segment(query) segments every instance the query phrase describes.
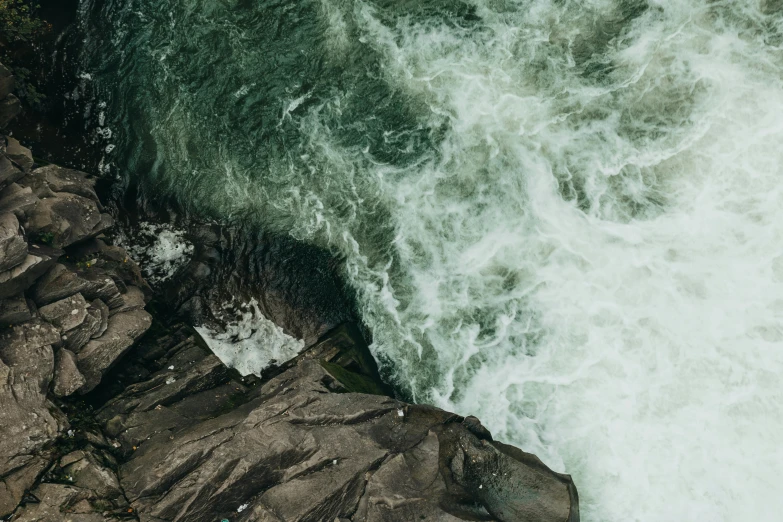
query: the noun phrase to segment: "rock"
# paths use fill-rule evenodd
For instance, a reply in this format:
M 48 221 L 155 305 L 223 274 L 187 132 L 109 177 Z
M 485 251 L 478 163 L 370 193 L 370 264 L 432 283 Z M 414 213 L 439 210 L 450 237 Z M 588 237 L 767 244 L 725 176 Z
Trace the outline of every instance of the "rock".
M 101 213 L 94 201 L 78 195 L 63 192 L 49 198 L 41 199 L 38 205 L 27 213 L 27 218 L 25 226 L 29 234 L 47 238 L 46 242 L 57 248 L 65 247 L 95 236 L 109 228 L 114 224 L 110 216 Z
M 71 270 L 62 264 L 57 264 L 50 271 L 37 281 L 29 294 L 38 306 L 44 306 L 80 292 L 88 300 L 100 299 L 111 308 L 116 308 L 125 304 L 122 296 L 113 279 L 103 271 L 87 269 L 78 273 Z
M 121 485 L 134 509 L 149 521 L 276 520 L 292 521 L 349 519 L 354 521 L 461 520 L 522 520 L 578 522 L 578 499 L 570 477 L 552 472 L 532 456 L 495 442 L 476 418 L 464 418 L 429 406 L 408 405 L 387 396 L 350 393 L 340 379 L 354 383 L 352 369 L 361 371 L 361 346 L 343 352 L 349 336 L 346 330 L 317 344 L 315 353 L 302 354 L 290 367 L 255 390 L 236 386 L 238 396 L 224 413 L 209 405 L 221 386 L 192 395 L 162 391 L 176 383 L 161 384 L 167 370 L 153 374 L 148 381 L 131 386 L 97 413 L 108 433 L 134 445 L 119 473 Z M 194 347 L 180 343 L 159 360 L 162 366 L 181 354 L 185 361 L 194 357 Z M 194 370 L 200 362 L 176 377 L 191 380 L 204 373 Z M 338 365 L 344 371 L 326 371 Z
M 63 343 L 65 347 L 73 351 L 77 351 L 89 342 L 90 339 L 100 337 L 99 333 L 104 326 L 102 313 L 103 309 L 92 304 L 89 304 L 86 309 L 85 320 L 77 327 L 63 334 Z M 95 300 L 102 304 L 104 308 L 109 309 L 99 300 Z
M 95 181 L 86 174 L 82 172 L 53 165 L 48 165 L 34 170 L 25 178 L 24 183 L 34 191 L 40 198 L 51 197 L 57 193 L 68 193 L 76 195 L 92 200 L 101 211 L 102 206 L 94 189 Z
M 136 286 L 129 286 L 124 294 L 122 294 L 123 301 L 123 305 L 118 308 L 111 310 L 110 314 L 113 315 L 119 313 L 143 309 L 146 304 L 146 300 L 144 292 Z
M 110 312 L 109 308 L 103 301 L 99 299 L 95 299 L 91 304 L 92 308 L 99 311 L 100 317 L 100 323 L 93 334 L 92 333 L 91 338 L 97 338 L 104 334 L 104 333 L 108 327 L 108 323 Z
M 58 328 L 64 333 L 77 327 L 82 324 L 87 316 L 88 304 L 79 292 L 74 295 L 51 304 L 44 306 L 39 309 L 39 313 L 42 318 Z
M 0 99 L 4 99 L 14 90 L 15 86 L 15 79 L 10 70 L 4 66 L 5 65 L 0 64 Z
M 29 187 L 23 187 L 16 183 L 11 183 L 0 191 L 0 212 L 12 212 L 21 220 L 25 218 L 26 214 L 35 208 L 40 201 L 38 197 L 34 195 Z
M 22 292 L 29 288 L 37 279 L 48 271 L 50 267 L 54 265 L 58 256 L 50 251 L 45 252 L 47 253 L 42 252 L 38 255 L 31 253 L 26 256 L 22 263 L 9 270 L 0 273 L 0 300 L 13 296 Z
M 24 172 L 20 169 L 4 154 L 0 152 L 0 189 L 2 189 L 14 182 L 19 181 L 24 176 Z
M 123 493 L 115 473 L 101 464 L 93 452 L 81 450 L 71 453 L 61 458 L 60 465 L 64 473 L 71 478 L 75 486 L 92 491 L 100 498 L 110 500 L 122 497 Z
M 11 93 L 6 98 L 0 101 L 0 129 L 5 128 L 21 111 L 21 104 L 19 99 Z
M 22 263 L 26 257 L 28 252 L 27 243 L 20 232 L 19 223 L 15 215 L 11 213 L 4 213 L 0 215 L 0 272 L 8 270 Z
M 14 325 L 28 321 L 32 319 L 32 314 L 26 300 L 23 295 L 19 295 L 0 301 L 0 326 L 5 326 Z
M 28 503 L 17 512 L 14 517 L 14 522 L 92 522 L 117 521 L 117 516 L 128 515 L 127 509 L 117 509 L 117 506 L 100 497 L 95 491 L 71 485 L 47 483 L 42 483 L 31 493 L 39 502 Z M 107 507 L 113 511 L 107 511 Z
M 22 171 L 27 172 L 34 165 L 34 161 L 31 150 L 21 145 L 19 141 L 11 137 L 7 138 L 6 154 L 10 160 L 14 162 Z
M 79 372 L 75 354 L 66 348 L 58 350 L 56 357 L 56 363 L 54 377 L 54 384 L 53 391 L 56 396 L 61 397 L 69 396 L 74 393 L 86 383 L 84 376 Z
M 26 490 L 32 487 L 38 477 L 49 464 L 52 454 L 46 449 L 62 430 L 67 429 L 67 423 L 61 416 L 55 417 L 56 408 L 49 402 L 41 391 L 39 383 L 22 376 L 0 359 L 0 425 L 2 432 L 0 439 L 0 517 L 7 515 L 15 508 L 22 498 Z
M 86 393 L 93 389 L 100 381 L 104 372 L 111 368 L 116 361 L 132 346 L 133 342 L 145 332 L 151 324 L 151 316 L 142 309 L 128 312 L 120 313 L 109 318 L 107 330 L 102 336 L 87 343 L 77 354 L 78 367 L 87 380 L 86 384 L 80 389 L 80 393 Z
M 59 332 L 52 326 L 39 321 L 33 321 L 12 328 L 10 332 L 3 333 L 0 337 L 0 358 L 13 369 L 18 380 L 37 383 L 41 393 L 45 394 L 53 376 L 54 366 L 54 357 L 51 345 L 59 342 Z

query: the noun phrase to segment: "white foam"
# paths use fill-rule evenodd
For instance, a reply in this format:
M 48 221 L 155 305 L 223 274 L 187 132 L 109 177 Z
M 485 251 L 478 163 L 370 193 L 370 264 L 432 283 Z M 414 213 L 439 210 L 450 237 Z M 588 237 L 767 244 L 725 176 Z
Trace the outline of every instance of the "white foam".
M 170 225 L 142 222 L 133 233 L 131 238 L 125 237 L 120 237 L 118 243 L 125 248 L 140 265 L 146 277 L 151 284 L 158 284 L 168 279 L 189 262 L 195 247 L 185 237 L 185 231 L 177 229 Z
M 329 208 L 327 192 L 310 196 L 319 203 L 305 208 L 304 234 L 324 234 L 347 255 L 348 270 L 375 339 L 374 350 L 393 362 L 401 383 L 410 383 L 417 397 L 482 419 L 495 434 L 541 456 L 552 467 L 575 475 L 584 521 L 779 521 L 783 503 L 778 480 L 783 468 L 783 385 L 783 117 L 783 56 L 760 20 L 768 20 L 755 3 L 721 3 L 710 8 L 696 2 L 658 1 L 606 45 L 592 42 L 610 29 L 615 2 L 562 3 L 561 7 L 543 0 L 495 11 L 492 2 L 478 6 L 484 32 L 470 32 L 444 24 L 417 24 L 407 18 L 394 27 L 380 23 L 369 6 L 358 10 L 367 41 L 386 57 L 388 81 L 428 104 L 433 127 L 445 120 L 450 130 L 436 157 L 409 169 L 367 163 L 360 152 L 332 142 L 326 106 L 304 123 L 324 172 L 363 172 L 393 217 L 396 234 L 391 253 L 381 255 L 356 222 L 347 222 Z M 598 61 L 611 66 L 601 82 L 583 73 L 576 53 L 595 43 Z
M 240 306 L 240 314 L 226 314 L 227 323 L 224 329 L 218 330 L 203 326 L 196 329 L 216 356 L 226 365 L 237 370 L 242 375 L 259 374 L 273 363 L 283 363 L 295 357 L 304 348 L 304 342 L 288 335 L 277 325 L 265 318 L 258 307 L 258 303 L 254 298 Z

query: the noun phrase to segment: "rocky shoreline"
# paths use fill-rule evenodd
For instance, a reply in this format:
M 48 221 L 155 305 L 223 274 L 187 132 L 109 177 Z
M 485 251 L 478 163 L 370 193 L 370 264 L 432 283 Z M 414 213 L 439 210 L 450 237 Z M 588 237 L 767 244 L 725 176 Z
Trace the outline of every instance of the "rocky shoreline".
M 106 236 L 114 222 L 95 192 L 95 179 L 84 173 L 51 165 L 38 165 L 29 150 L 9 135 L 0 138 L 0 511 L 0 521 L 91 521 L 125 519 L 145 521 L 298 521 L 523 520 L 572 522 L 579 521 L 577 491 L 569 476 L 554 473 L 533 455 L 494 440 L 476 417 L 466 418 L 428 406 L 408 404 L 393 397 L 378 375 L 377 367 L 357 326 L 345 322 L 322 333 L 314 325 L 305 351 L 262 378 L 244 377 L 223 365 L 189 325 L 152 316 L 148 305 L 155 296 L 135 262 Z M 0 132 L 20 113 L 10 72 L 0 65 Z

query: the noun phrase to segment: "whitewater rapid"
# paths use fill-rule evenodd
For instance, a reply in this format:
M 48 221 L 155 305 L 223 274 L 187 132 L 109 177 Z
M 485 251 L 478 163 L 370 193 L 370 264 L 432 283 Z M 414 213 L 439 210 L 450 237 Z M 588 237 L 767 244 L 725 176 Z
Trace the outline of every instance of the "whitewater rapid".
M 317 19 L 313 46 L 290 47 L 292 58 L 270 65 L 264 6 L 248 14 L 196 0 L 170 0 L 152 13 L 138 0 L 124 14 L 118 47 L 135 49 L 144 65 L 125 63 L 120 70 L 142 76 L 136 98 L 146 103 L 156 158 L 138 172 L 205 214 L 250 219 L 327 247 L 345 257 L 346 273 L 374 339 L 372 350 L 401 387 L 415 399 L 481 418 L 495 436 L 539 455 L 550 467 L 572 474 L 579 489 L 582 518 L 587 521 L 776 521 L 783 511 L 780 481 L 783 463 L 783 6 L 772 1 L 622 0 L 476 0 L 455 11 L 422 2 L 393 9 L 385 2 L 323 0 L 303 3 Z M 324 87 L 307 81 L 312 67 L 338 78 Z M 299 79 L 276 77 L 275 68 L 305 71 Z M 187 60 L 213 71 L 198 76 Z M 280 87 L 280 96 L 269 102 L 269 86 Z M 209 47 L 207 60 L 194 42 Z M 248 122 L 264 121 L 263 133 Z

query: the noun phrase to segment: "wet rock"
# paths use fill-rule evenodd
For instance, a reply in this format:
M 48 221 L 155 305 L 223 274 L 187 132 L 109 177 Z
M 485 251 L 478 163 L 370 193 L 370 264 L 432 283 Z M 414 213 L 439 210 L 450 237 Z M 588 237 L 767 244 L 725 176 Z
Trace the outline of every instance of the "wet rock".
M 569 477 L 551 472 L 531 455 L 506 452 L 475 419 L 466 419 L 433 407 L 409 405 L 385 396 L 348 392 L 357 383 L 356 374 L 370 378 L 361 367 L 360 349 L 343 352 L 350 337 L 344 330 L 332 340 L 328 338 L 261 387 L 252 390 L 237 385 L 232 405 L 222 415 L 211 407 L 199 408 L 193 403 L 219 394 L 220 386 L 193 395 L 162 392 L 165 368 L 146 381 L 132 386 L 97 413 L 109 434 L 135 446 L 124 454 L 130 459 L 120 467 L 120 482 L 130 503 L 145 520 L 310 520 L 396 521 L 419 520 L 527 520 L 569 522 L 578 521 L 577 496 Z M 160 361 L 168 361 L 182 353 L 185 360 L 194 357 L 194 347 L 185 343 L 171 349 Z M 191 369 L 184 374 L 200 375 Z
M 0 129 L 5 128 L 21 111 L 21 104 L 19 99 L 11 93 L 6 98 L 0 101 Z
M 63 193 L 56 193 L 54 197 L 42 199 L 36 207 L 28 212 L 25 226 L 29 233 L 47 238 L 47 243 L 57 248 L 65 247 L 75 243 L 96 236 L 113 225 L 113 221 L 109 215 L 101 214 L 94 201 L 75 194 Z
M 58 328 L 64 333 L 77 327 L 82 324 L 87 316 L 88 304 L 79 292 L 74 295 L 51 304 L 44 306 L 39 309 L 39 313 L 42 318 Z
M 61 397 L 69 396 L 74 393 L 86 383 L 84 376 L 79 372 L 75 354 L 66 348 L 58 350 L 56 356 L 56 360 L 53 391 L 56 396 Z
M 22 294 L 0 301 L 0 326 L 5 326 L 14 325 L 28 321 L 32 319 L 32 314 L 25 298 Z
M 77 354 L 78 367 L 87 381 L 79 393 L 86 393 L 93 389 L 100 381 L 104 372 L 111 368 L 114 364 L 151 325 L 151 316 L 143 310 L 137 310 L 117 314 L 109 318 L 107 330 L 102 336 L 87 343 Z
M 0 214 L 0 272 L 8 270 L 22 263 L 26 257 L 28 252 L 27 243 L 21 233 L 18 220 L 14 214 L 10 213 Z
M 10 269 L 0 273 L 0 299 L 4 299 L 20 293 L 26 290 L 36 282 L 36 280 L 48 271 L 50 267 L 54 265 L 58 256 L 57 253 L 50 250 L 42 250 L 29 253 L 20 264 Z

